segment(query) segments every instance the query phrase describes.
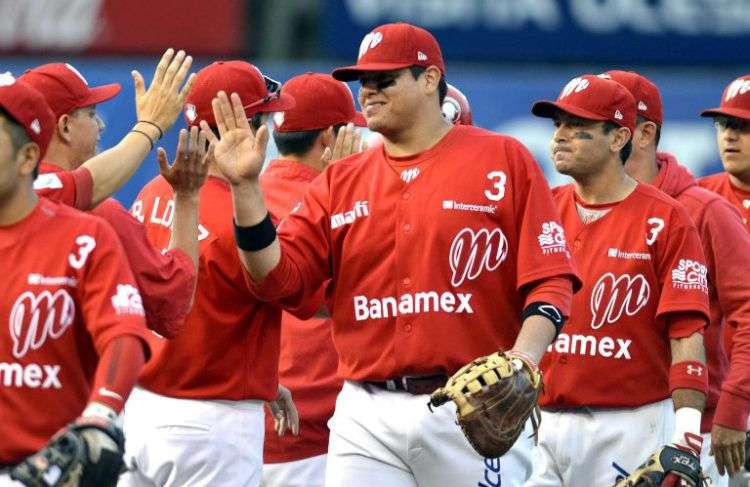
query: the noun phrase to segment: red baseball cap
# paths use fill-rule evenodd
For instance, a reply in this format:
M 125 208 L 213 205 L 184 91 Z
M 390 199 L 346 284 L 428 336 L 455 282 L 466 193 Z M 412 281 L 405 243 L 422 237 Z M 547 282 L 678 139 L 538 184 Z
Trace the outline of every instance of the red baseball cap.
M 32 86 L 45 96 L 50 107 L 57 118 L 78 108 L 94 105 L 115 97 L 121 90 L 121 86 L 117 83 L 110 84 L 94 87 L 89 87 L 88 83 L 81 73 L 68 63 L 51 63 L 39 66 L 26 71 L 19 80 Z
M 704 117 L 714 117 L 718 115 L 722 115 L 750 120 L 750 73 L 736 79 L 727 86 L 723 92 L 720 107 L 706 110 L 700 114 Z
M 612 79 L 628 89 L 635 99 L 637 104 L 637 114 L 659 125 L 663 124 L 663 112 L 661 96 L 658 88 L 652 81 L 636 72 L 631 71 L 611 70 L 599 75 L 607 79 Z
M 532 108 L 532 113 L 537 116 L 547 118 L 553 118 L 558 110 L 586 119 L 601 121 L 611 121 L 620 126 L 628 128 L 633 134 L 636 120 L 636 105 L 635 100 L 627 88 L 612 80 L 602 78 L 595 75 L 587 74 L 575 78 L 568 82 L 561 92 L 556 101 L 537 101 Z
M 238 60 L 215 62 L 198 71 L 194 84 L 187 96 L 184 108 L 185 119 L 188 126 L 198 126 L 202 119 L 212 126 L 216 124 L 212 107 L 212 101 L 217 95 L 219 91 L 224 91 L 229 95 L 237 92 L 245 106 L 246 116 L 251 117 L 257 113 L 284 111 L 294 107 L 296 102 L 292 96 L 282 93 L 280 89 L 280 83 L 263 75 L 257 67 L 249 63 Z
M 317 130 L 324 129 L 334 125 L 352 123 L 358 126 L 366 126 L 366 122 L 363 116 L 356 110 L 352 93 L 348 86 L 344 83 L 335 79 L 327 74 L 310 72 L 289 79 L 282 87 L 283 92 L 292 96 L 295 101 L 295 106 L 291 109 L 274 114 L 274 129 L 279 132 L 293 132 Z
M 442 112 L 445 119 L 449 122 L 455 125 L 472 125 L 472 114 L 469 102 L 465 95 L 457 88 L 449 83 L 447 83 L 447 92 L 442 107 Z
M 332 73 L 333 77 L 342 81 L 349 81 L 356 80 L 363 72 L 396 70 L 414 66 L 428 67 L 435 65 L 445 76 L 445 67 L 440 48 L 437 41 L 431 33 L 424 29 L 407 23 L 392 23 L 379 26 L 365 36 L 360 45 L 357 64 L 335 69 Z
M 56 123 L 56 119 L 45 98 L 38 90 L 29 85 L 16 80 L 10 72 L 0 73 L 0 106 L 18 123 L 23 127 L 29 138 L 40 147 L 40 160 L 43 158 L 53 134 Z

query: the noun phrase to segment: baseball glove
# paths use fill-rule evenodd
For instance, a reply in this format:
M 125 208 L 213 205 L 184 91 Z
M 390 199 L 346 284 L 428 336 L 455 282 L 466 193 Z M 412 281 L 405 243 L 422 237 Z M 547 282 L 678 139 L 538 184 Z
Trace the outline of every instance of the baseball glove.
M 626 478 L 616 483 L 615 487 L 655 487 L 666 486 L 699 487 L 708 486 L 701 471 L 700 460 L 694 454 L 672 446 L 666 445 L 653 454 L 633 472 Z
M 532 415 L 532 422 L 536 433 L 540 417 L 537 401 L 538 395 L 542 388 L 542 376 L 535 364 L 529 359 L 513 352 L 498 352 L 477 359 L 459 370 L 448 380 L 445 386 L 433 392 L 428 407 L 439 406 L 451 400 L 457 404 L 457 421 L 471 446 L 481 455 L 486 458 L 495 458 L 504 455 L 513 445 L 521 433 L 528 418 Z
M 124 438 L 122 431 L 111 423 L 102 422 L 101 424 L 72 424 L 52 438 L 46 446 L 11 469 L 11 478 L 29 487 L 107 487 L 116 485 L 123 464 Z

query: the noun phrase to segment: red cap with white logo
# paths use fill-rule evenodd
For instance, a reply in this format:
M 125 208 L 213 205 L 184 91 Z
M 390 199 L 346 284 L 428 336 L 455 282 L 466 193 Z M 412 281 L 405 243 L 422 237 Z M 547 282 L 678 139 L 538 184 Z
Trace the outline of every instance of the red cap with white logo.
M 367 126 L 364 118 L 355 108 L 352 92 L 346 84 L 333 78 L 329 74 L 315 73 L 308 73 L 291 78 L 282 87 L 282 91 L 295 99 L 295 105 L 292 109 L 276 113 L 273 118 L 274 122 L 274 129 L 279 132 L 293 132 L 319 130 L 341 124 L 353 123 L 358 126 Z
M 350 81 L 358 79 L 363 72 L 396 70 L 418 65 L 422 67 L 436 66 L 444 76 L 445 68 L 441 51 L 437 41 L 431 33 L 424 29 L 407 23 L 393 23 L 379 26 L 365 36 L 360 45 L 357 64 L 335 69 L 332 73 L 333 77 L 342 81 Z
M 56 119 L 45 98 L 40 92 L 31 86 L 17 81 L 9 71 L 0 75 L 0 107 L 6 111 L 14 120 L 22 126 L 29 138 L 39 146 L 41 159 L 45 154 L 50 141 L 56 124 Z
M 599 77 L 595 75 L 587 74 L 572 79 L 563 89 L 555 102 L 551 101 L 537 101 L 532 108 L 532 113 L 537 116 L 552 119 L 559 110 L 574 116 L 590 120 L 603 121 L 610 121 L 622 127 L 628 128 L 633 134 L 636 120 L 636 101 L 627 88 L 612 80 Z
M 662 102 L 659 90 L 656 85 L 647 78 L 636 72 L 631 71 L 611 70 L 598 76 L 611 79 L 619 83 L 629 90 L 635 99 L 637 104 L 637 114 L 659 125 L 663 124 L 663 115 Z
M 442 107 L 442 113 L 444 118 L 449 122 L 455 125 L 473 125 L 472 114 L 468 99 L 459 89 L 447 82 L 447 92 Z
M 121 91 L 121 86 L 116 83 L 93 87 L 89 87 L 87 80 L 72 65 L 65 63 L 52 63 L 39 66 L 26 71 L 19 80 L 32 86 L 45 96 L 50 107 L 57 118 L 76 109 L 98 104 L 114 97 Z
M 232 93 L 237 93 L 244 104 L 246 115 L 250 117 L 257 113 L 284 111 L 294 107 L 296 102 L 293 97 L 287 94 L 283 94 L 280 89 L 280 83 L 263 75 L 257 67 L 244 61 L 234 60 L 215 62 L 198 71 L 194 84 L 187 96 L 183 109 L 187 126 L 198 126 L 201 120 L 205 120 L 211 127 L 216 124 L 211 101 L 223 90 L 228 96 Z
M 704 117 L 713 117 L 721 115 L 750 120 L 750 74 L 738 78 L 728 85 L 724 91 L 722 97 L 720 107 L 706 110 L 700 114 Z

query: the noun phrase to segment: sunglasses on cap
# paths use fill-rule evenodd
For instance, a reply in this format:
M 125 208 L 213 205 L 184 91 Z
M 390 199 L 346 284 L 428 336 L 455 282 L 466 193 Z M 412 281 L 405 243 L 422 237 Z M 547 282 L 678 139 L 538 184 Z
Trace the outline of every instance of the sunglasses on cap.
M 281 94 L 281 83 L 267 76 L 263 75 L 265 86 L 269 94 L 264 97 L 243 107 L 247 109 L 262 105 L 276 99 L 280 98 Z

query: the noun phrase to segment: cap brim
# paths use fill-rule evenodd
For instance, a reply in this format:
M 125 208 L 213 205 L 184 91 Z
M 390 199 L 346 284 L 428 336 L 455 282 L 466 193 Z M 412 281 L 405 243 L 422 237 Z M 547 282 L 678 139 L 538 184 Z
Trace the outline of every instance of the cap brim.
M 91 93 L 82 106 L 88 106 L 101 103 L 113 98 L 121 92 L 121 85 L 117 83 L 109 84 L 90 88 Z
M 715 117 L 720 115 L 743 119 L 750 120 L 750 110 L 746 110 L 735 108 L 724 108 L 719 107 L 702 111 L 700 115 L 702 117 Z
M 294 98 L 290 95 L 282 92 L 279 97 L 262 104 L 254 106 L 249 105 L 243 106 L 246 110 L 250 109 L 252 112 L 247 114 L 250 115 L 257 113 L 282 112 L 294 108 L 296 104 Z
M 366 64 L 361 64 L 343 67 L 332 70 L 332 77 L 340 81 L 353 81 L 358 79 L 362 73 L 368 72 L 389 71 L 401 69 L 411 66 L 413 64 L 405 63 L 364 63 Z
M 544 100 L 534 103 L 531 110 L 534 115 L 544 118 L 554 118 L 556 113 L 560 111 L 570 114 L 574 116 L 590 120 L 603 121 L 610 120 L 606 117 L 594 113 L 578 107 L 563 103 Z

